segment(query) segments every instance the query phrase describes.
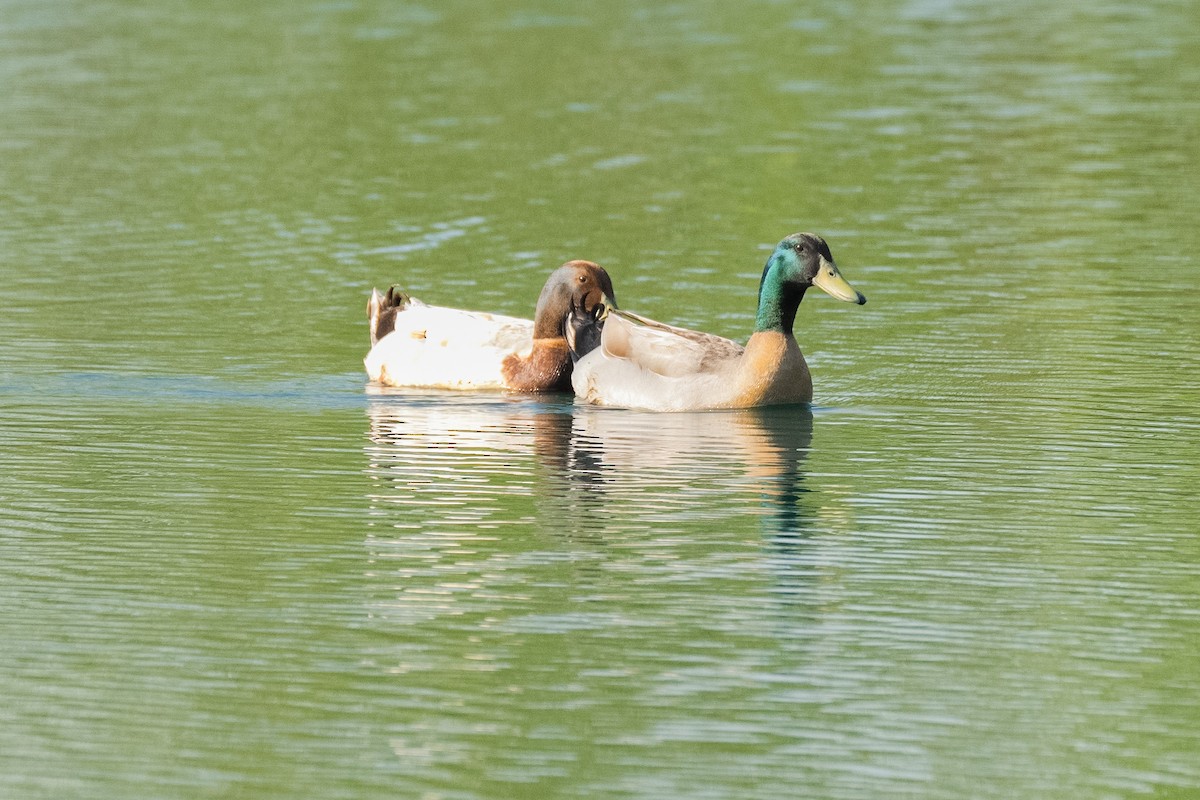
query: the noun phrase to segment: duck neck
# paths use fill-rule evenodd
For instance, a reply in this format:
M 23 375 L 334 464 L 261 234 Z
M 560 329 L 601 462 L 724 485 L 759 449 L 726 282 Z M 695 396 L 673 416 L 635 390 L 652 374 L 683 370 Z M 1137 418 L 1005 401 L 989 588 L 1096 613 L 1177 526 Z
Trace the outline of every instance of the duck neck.
M 568 299 L 563 297 L 557 286 L 552 286 L 548 283 L 539 297 L 535 310 L 533 338 L 538 339 L 551 339 L 562 338 L 563 333 L 562 326 L 565 318 Z
M 535 316 L 533 336 L 534 339 L 558 339 L 562 338 L 563 333 L 558 321 L 552 313 L 539 313 Z
M 768 262 L 760 284 L 755 332 L 780 332 L 792 337 L 795 314 L 807 288 L 784 280 L 781 276 L 780 271 L 772 268 L 772 262 Z

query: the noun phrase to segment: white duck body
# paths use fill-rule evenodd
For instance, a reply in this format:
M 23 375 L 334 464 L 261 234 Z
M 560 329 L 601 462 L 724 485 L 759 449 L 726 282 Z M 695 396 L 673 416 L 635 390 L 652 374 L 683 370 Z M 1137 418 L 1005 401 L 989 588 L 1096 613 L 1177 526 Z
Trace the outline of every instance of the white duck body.
M 369 380 L 386 386 L 467 390 L 502 390 L 524 392 L 569 391 L 572 361 L 564 335 L 564 323 L 573 308 L 594 311 L 604 298 L 612 299 L 613 289 L 608 272 L 593 262 L 573 259 L 554 270 L 547 279 L 538 298 L 534 320 L 429 305 L 415 299 L 393 286 L 383 295 L 373 289 L 367 308 L 372 346 L 364 361 Z
M 571 381 L 577 397 L 592 404 L 658 411 L 679 411 L 747 407 L 811 401 L 812 386 L 808 368 L 794 338 L 776 332 L 756 332 L 744 346 L 723 337 L 667 325 L 611 308 L 603 326 L 600 345 L 575 363 Z
M 395 327 L 374 344 L 364 360 L 369 379 L 387 386 L 467 390 L 502 390 L 508 387 L 500 368 L 507 356 L 527 357 L 532 351 L 534 323 L 528 319 L 428 305 L 414 298 L 395 317 Z

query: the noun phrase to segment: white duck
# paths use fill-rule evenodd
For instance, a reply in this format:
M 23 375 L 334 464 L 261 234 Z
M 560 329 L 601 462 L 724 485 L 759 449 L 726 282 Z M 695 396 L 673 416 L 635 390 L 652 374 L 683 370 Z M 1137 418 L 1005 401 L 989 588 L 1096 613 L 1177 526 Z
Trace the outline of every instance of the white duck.
M 610 278 L 602 267 L 589 261 L 567 261 L 548 277 L 537 302 L 534 320 L 428 305 L 392 286 L 384 296 L 373 289 L 367 308 L 372 346 L 364 361 L 369 380 L 386 386 L 470 390 L 507 390 L 530 392 L 569 390 L 572 362 L 564 336 L 564 322 L 572 307 L 592 313 L 605 297 L 611 302 L 613 290 Z

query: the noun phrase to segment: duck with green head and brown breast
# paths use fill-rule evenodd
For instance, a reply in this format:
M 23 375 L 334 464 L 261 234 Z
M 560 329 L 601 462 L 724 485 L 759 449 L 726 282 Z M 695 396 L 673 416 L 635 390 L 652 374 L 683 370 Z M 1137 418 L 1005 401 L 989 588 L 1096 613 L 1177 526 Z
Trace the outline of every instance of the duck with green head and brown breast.
M 571 380 L 577 397 L 592 404 L 661 411 L 681 411 L 746 407 L 811 402 L 813 380 L 793 332 L 795 315 L 808 287 L 816 286 L 837 299 L 862 305 L 867 300 L 843 278 L 824 239 L 812 233 L 797 233 L 782 239 L 766 263 L 760 284 L 754 331 L 744 346 L 720 336 L 666 325 L 601 303 L 593 309 L 574 308 L 566 321 L 566 338 L 576 361 Z
M 384 386 L 465 390 L 507 390 L 521 392 L 570 391 L 571 358 L 564 336 L 565 321 L 572 308 L 593 315 L 602 301 L 611 302 L 613 287 L 606 270 L 591 261 L 569 261 L 552 272 L 539 295 L 533 320 L 425 304 L 393 286 L 384 295 L 373 289 L 367 306 L 372 346 L 364 361 L 369 380 Z

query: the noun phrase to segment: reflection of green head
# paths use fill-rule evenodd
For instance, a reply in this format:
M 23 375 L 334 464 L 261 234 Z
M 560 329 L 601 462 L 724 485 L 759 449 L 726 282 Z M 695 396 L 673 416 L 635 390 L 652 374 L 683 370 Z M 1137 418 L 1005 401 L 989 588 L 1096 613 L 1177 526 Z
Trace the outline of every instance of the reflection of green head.
M 778 331 L 791 335 L 796 311 L 808 287 L 815 285 L 839 299 L 860 304 L 866 303 L 865 297 L 854 289 L 840 275 L 827 244 L 821 237 L 810 233 L 798 233 L 787 237 L 781 241 L 766 263 L 760 284 L 755 331 Z

